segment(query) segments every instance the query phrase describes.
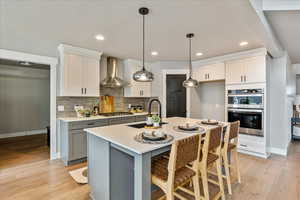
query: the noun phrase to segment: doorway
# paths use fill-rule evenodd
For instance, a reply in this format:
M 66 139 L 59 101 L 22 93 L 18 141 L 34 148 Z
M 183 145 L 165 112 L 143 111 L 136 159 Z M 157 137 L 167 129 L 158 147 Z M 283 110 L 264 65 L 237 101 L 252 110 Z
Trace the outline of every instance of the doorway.
M 0 59 L 0 128 L 0 155 L 1 160 L 0 165 L 4 168 L 8 168 L 24 164 L 50 159 L 50 141 L 47 140 L 47 135 L 49 135 L 47 129 L 50 125 L 50 65 L 41 64 L 14 60 Z
M 58 59 L 56 58 L 31 54 L 20 52 L 2 49 L 0 49 L 0 59 L 4 59 L 16 61 L 22 61 L 27 62 L 38 63 L 51 66 L 50 67 L 50 159 L 52 160 L 60 157 L 60 155 L 57 151 L 57 145 L 56 124 L 56 86 L 57 82 L 56 75 L 57 77 L 57 72 L 56 68 L 58 63 Z
M 166 77 L 166 116 L 169 117 L 187 117 L 187 111 L 186 106 L 187 108 L 186 95 L 186 89 L 182 84 L 186 79 L 186 75 L 184 74 L 167 74 Z

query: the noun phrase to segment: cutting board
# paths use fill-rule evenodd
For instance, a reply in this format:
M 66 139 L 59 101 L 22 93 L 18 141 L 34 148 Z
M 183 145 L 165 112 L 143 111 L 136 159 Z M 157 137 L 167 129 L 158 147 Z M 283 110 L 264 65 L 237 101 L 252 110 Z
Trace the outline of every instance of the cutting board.
M 99 97 L 101 98 L 101 112 L 104 113 L 110 112 L 114 112 L 114 97 L 112 96 L 103 96 Z

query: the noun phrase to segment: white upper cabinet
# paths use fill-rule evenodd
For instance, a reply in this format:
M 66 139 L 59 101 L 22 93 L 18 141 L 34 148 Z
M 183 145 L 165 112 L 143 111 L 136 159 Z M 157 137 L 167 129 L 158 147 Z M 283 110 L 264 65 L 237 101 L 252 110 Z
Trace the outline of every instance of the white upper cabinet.
M 215 81 L 220 80 L 224 80 L 225 78 L 225 67 L 224 63 L 217 63 L 215 64 L 207 65 L 205 66 L 201 66 L 197 68 L 197 66 L 193 67 L 195 68 L 194 71 L 193 76 L 194 74 L 194 78 L 200 82 Z
M 124 79 L 129 85 L 124 88 L 124 96 L 127 97 L 151 97 L 152 95 L 152 91 L 151 93 L 152 87 L 152 83 L 150 82 L 137 82 L 133 80 L 133 74 L 137 71 L 142 69 L 142 62 L 140 61 L 129 59 L 128 59 L 124 61 Z M 145 63 L 145 66 L 147 70 L 151 71 L 151 68 L 149 67 L 149 63 Z
M 62 44 L 58 48 L 60 57 L 59 76 L 59 96 L 80 96 L 99 97 L 100 93 L 100 66 L 101 52 L 98 52 Z
M 265 56 L 257 56 L 253 57 L 242 59 L 231 61 L 226 62 L 226 84 L 238 84 L 253 83 L 257 83 L 266 82 L 266 60 Z

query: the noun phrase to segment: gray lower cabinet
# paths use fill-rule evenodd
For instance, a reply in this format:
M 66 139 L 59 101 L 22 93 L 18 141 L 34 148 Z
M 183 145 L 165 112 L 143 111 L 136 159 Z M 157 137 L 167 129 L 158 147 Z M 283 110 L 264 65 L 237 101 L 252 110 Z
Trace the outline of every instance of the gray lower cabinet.
M 87 160 L 87 137 L 86 132 L 82 130 L 86 128 L 100 127 L 104 126 L 121 124 L 128 123 L 137 122 L 146 120 L 146 115 L 137 115 L 139 116 L 134 116 L 118 117 L 105 119 L 91 120 L 71 122 L 67 122 L 60 120 L 60 127 L 61 149 L 61 158 L 65 165 L 69 165 L 85 161 Z
M 70 146 L 70 151 L 71 153 L 70 158 L 71 160 L 75 160 L 83 158 L 87 156 L 87 137 L 86 133 L 82 130 L 74 130 L 70 131 L 70 133 L 71 137 L 69 138 L 71 139 Z

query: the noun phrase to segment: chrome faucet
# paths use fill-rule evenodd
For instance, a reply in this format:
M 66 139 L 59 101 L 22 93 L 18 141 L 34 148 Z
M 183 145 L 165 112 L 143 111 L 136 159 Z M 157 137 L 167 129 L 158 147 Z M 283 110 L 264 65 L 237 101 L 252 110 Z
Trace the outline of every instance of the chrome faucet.
M 157 102 L 159 106 L 159 116 L 162 122 L 162 118 L 161 111 L 162 111 L 161 106 L 161 102 L 157 99 L 153 99 L 151 100 L 150 101 L 148 105 L 148 115 L 151 115 L 152 105 L 153 102 Z

